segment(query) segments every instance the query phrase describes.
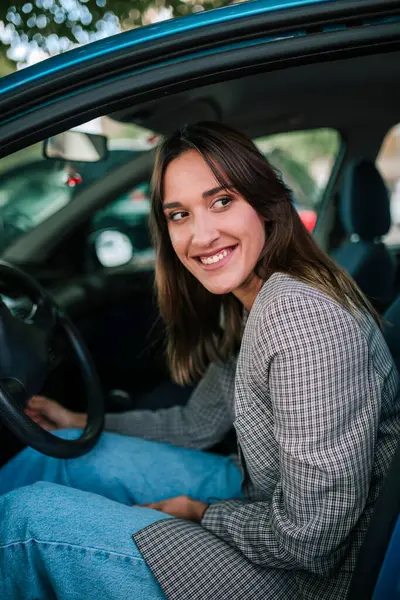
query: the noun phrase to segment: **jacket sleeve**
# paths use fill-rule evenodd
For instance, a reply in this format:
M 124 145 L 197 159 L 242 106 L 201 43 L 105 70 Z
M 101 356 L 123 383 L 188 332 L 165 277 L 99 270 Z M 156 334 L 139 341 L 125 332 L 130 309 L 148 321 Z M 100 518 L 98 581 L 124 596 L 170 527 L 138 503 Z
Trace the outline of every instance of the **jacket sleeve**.
M 182 447 L 197 449 L 204 449 L 212 446 L 223 438 L 225 434 L 233 425 L 234 383 L 235 379 L 236 359 L 231 359 L 223 364 L 211 364 L 203 378 L 193 392 L 186 405 L 151 411 L 141 410 L 106 415 L 105 424 L 106 430 L 127 435 L 139 437 L 155 441 L 170 443 Z
M 279 478 L 269 499 L 265 501 L 230 500 L 217 503 L 208 508 L 202 521 L 203 526 L 242 552 L 250 561 L 259 565 L 288 569 L 305 569 L 319 575 L 328 575 L 345 554 L 352 530 L 364 509 L 369 489 L 380 408 L 380 389 L 367 344 L 356 318 L 332 301 L 319 301 L 300 295 L 279 298 L 266 309 L 254 329 L 255 335 L 249 353 L 251 385 L 258 386 L 261 410 L 256 411 L 273 420 L 273 435 L 279 450 Z M 251 460 L 251 443 L 247 443 L 244 455 L 245 464 Z M 259 455 L 257 460 L 260 465 L 267 458 Z M 256 422 L 253 427 L 263 427 L 262 422 Z

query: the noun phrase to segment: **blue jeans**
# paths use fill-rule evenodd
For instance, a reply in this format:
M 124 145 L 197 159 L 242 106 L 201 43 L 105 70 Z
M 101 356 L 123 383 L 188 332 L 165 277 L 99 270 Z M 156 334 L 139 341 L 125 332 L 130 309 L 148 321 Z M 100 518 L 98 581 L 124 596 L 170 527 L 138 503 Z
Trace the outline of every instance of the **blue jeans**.
M 151 502 L 183 494 L 205 502 L 241 496 L 241 473 L 230 458 L 105 432 L 91 453 L 77 459 L 61 460 L 48 457 L 28 448 L 15 457 L 0 470 L 0 598 L 10 600 L 84 599 L 89 600 L 162 600 L 165 596 L 134 542 L 132 534 L 157 521 L 172 517 L 151 509 L 131 505 Z M 75 438 L 79 432 L 63 432 L 58 435 Z

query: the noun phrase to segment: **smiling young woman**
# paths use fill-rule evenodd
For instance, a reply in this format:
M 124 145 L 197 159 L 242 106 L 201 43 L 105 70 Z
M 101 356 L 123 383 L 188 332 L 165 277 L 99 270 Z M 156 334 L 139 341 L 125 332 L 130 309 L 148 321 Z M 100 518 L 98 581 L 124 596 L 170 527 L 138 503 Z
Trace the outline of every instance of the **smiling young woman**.
M 255 295 L 261 286 L 261 279 L 253 273 L 265 243 L 265 221 L 243 197 L 231 187 L 215 186 L 215 177 L 205 161 L 197 151 L 191 150 L 178 157 L 166 168 L 164 178 L 164 198 L 163 209 L 168 222 L 168 229 L 171 243 L 177 257 L 198 282 L 213 294 L 226 294 L 232 292 L 244 305 L 246 297 L 250 308 Z M 186 189 L 185 197 L 177 201 L 168 201 Z M 210 189 L 203 191 L 204 186 Z
M 0 470 L 0 512 L 10 517 L 0 522 L 0 548 L 5 577 L 0 583 L 0 596 L 10 598 L 46 597 L 69 598 L 71 589 L 84 598 L 199 600 L 345 600 L 356 558 L 397 441 L 400 416 L 399 377 L 379 327 L 379 318 L 353 281 L 318 246 L 299 219 L 287 188 L 249 138 L 217 122 L 189 126 L 166 139 L 158 149 L 154 171 L 151 222 L 156 251 L 156 282 L 159 304 L 168 332 L 168 356 L 172 377 L 181 384 L 202 377 L 187 405 L 158 411 L 138 411 L 106 417 L 106 430 L 126 434 L 105 433 L 92 453 L 75 460 L 57 461 L 27 449 Z M 82 427 L 86 416 L 73 414 L 47 398 L 32 398 L 26 412 L 45 427 Z M 225 457 L 199 451 L 219 442 L 234 423 L 238 440 L 238 457 Z
M 204 123 L 184 129 L 167 139 L 160 147 L 156 158 L 152 184 L 153 194 L 151 225 L 157 254 L 156 271 L 159 306 L 168 327 L 170 368 L 175 381 L 184 384 L 204 374 L 206 366 L 217 359 L 225 360 L 240 348 L 243 325 L 243 307 L 249 311 L 263 283 L 275 272 L 286 273 L 324 293 L 353 313 L 359 309 L 369 311 L 379 324 L 377 313 L 346 272 L 324 253 L 304 226 L 292 202 L 290 191 L 252 141 L 231 128 L 217 123 Z M 226 327 L 221 328 L 221 312 Z

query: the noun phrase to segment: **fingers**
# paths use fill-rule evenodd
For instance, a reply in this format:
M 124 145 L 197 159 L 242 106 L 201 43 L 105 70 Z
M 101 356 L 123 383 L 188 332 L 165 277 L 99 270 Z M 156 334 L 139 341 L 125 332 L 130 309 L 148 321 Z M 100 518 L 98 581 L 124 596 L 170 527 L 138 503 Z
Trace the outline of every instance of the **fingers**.
M 53 431 L 57 428 L 55 426 L 41 416 L 32 416 L 28 413 L 26 413 L 33 421 L 43 429 L 47 431 Z
M 148 508 L 159 511 L 160 512 L 166 512 L 165 509 L 165 503 L 162 501 L 158 502 L 150 503 L 135 505 L 132 506 L 136 506 Z
M 27 406 L 34 408 L 41 408 L 48 404 L 50 402 L 51 402 L 49 399 L 44 396 L 38 395 L 33 395 L 28 401 Z
M 25 414 L 30 417 L 30 418 L 36 422 L 39 419 L 43 418 L 43 417 L 40 411 L 27 407 L 25 410 Z
M 24 412 L 30 418 L 37 424 L 44 429 L 48 431 L 52 431 L 56 429 L 55 425 L 48 421 L 43 415 L 40 410 L 28 407 L 27 407 Z

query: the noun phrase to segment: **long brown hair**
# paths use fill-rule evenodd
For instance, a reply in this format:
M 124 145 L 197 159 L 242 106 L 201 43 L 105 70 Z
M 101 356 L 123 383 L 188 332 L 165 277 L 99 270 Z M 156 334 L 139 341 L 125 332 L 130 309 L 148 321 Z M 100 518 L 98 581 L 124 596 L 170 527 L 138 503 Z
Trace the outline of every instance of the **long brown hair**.
M 369 311 L 379 324 L 379 316 L 348 274 L 335 263 L 318 245 L 304 226 L 291 200 L 291 193 L 277 173 L 250 139 L 228 126 L 212 122 L 205 122 L 185 127 L 164 140 L 157 149 L 152 181 L 152 201 L 150 224 L 156 252 L 156 286 L 160 311 L 166 325 L 168 340 L 167 356 L 172 376 L 177 383 L 184 384 L 202 377 L 208 364 L 216 360 L 225 360 L 239 350 L 242 334 L 242 306 L 233 294 L 217 295 L 211 293 L 184 267 L 175 254 L 169 236 L 167 222 L 162 208 L 164 175 L 169 164 L 184 152 L 195 149 L 203 157 L 221 186 L 232 186 L 266 221 L 266 242 L 256 267 L 256 273 L 264 281 L 274 272 L 286 273 L 318 289 L 354 313 L 360 309 Z

